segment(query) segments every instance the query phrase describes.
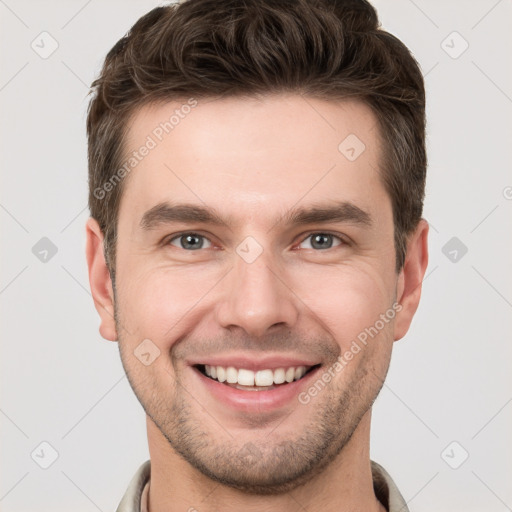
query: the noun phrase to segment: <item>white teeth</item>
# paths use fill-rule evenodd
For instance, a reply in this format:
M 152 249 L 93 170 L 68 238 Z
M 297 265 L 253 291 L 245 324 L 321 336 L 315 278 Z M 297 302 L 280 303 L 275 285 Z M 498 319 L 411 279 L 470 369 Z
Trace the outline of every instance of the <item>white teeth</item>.
M 305 373 L 306 369 L 304 366 L 300 366 L 295 369 L 295 373 L 294 377 L 296 381 L 297 380 L 301 378 Z
M 223 367 L 219 366 L 217 368 L 216 366 L 217 374 L 217 380 L 222 383 L 226 381 L 226 371 Z
M 238 381 L 238 371 L 233 367 L 228 367 L 226 370 L 226 381 L 229 383 L 237 383 Z
M 221 382 L 225 382 L 231 384 L 237 384 L 243 386 L 251 386 L 260 388 L 271 387 L 276 384 L 290 383 L 303 377 L 307 371 L 307 367 L 303 366 L 284 368 L 280 368 L 273 370 L 269 369 L 261 370 L 255 372 L 247 369 L 237 369 L 231 366 L 227 368 L 220 366 L 205 365 L 205 372 L 208 376 Z
M 255 375 L 253 371 L 245 369 L 241 369 L 239 370 L 238 371 L 238 384 L 246 386 L 254 386 L 255 380 Z
M 274 382 L 274 374 L 272 370 L 261 370 L 256 372 L 255 378 L 255 382 L 256 386 L 271 386 Z
M 283 368 L 279 368 L 273 372 L 273 382 L 276 384 L 281 384 L 285 382 L 285 369 Z

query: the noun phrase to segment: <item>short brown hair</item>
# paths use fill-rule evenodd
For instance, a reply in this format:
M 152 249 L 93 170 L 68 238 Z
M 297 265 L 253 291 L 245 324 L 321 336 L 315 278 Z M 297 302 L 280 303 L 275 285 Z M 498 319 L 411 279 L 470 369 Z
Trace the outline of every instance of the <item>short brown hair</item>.
M 159 101 L 170 101 L 187 97 L 204 98 L 266 94 L 286 92 L 331 100 L 354 98 L 364 101 L 377 117 L 384 146 L 382 168 L 383 183 L 391 199 L 393 209 L 397 273 L 405 261 L 407 238 L 414 231 L 422 215 L 427 161 L 425 146 L 425 95 L 423 77 L 415 59 L 401 41 L 381 29 L 375 9 L 365 0 L 188 0 L 179 4 L 157 7 L 139 19 L 131 29 L 108 53 L 100 75 L 92 84 L 93 97 L 89 105 L 87 121 L 89 176 L 89 209 L 104 234 L 104 252 L 111 276 L 114 280 L 118 214 L 123 183 L 100 195 L 96 192 L 115 175 L 123 161 L 123 144 L 129 118 L 140 106 Z

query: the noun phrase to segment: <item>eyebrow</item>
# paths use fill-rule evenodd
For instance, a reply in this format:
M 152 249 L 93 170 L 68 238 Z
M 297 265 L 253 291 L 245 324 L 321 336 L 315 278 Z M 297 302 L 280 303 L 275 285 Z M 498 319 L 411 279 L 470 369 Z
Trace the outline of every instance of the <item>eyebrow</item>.
M 304 225 L 314 223 L 345 222 L 368 227 L 373 226 L 373 219 L 369 213 L 349 201 L 342 201 L 332 204 L 293 209 L 284 214 L 278 222 L 287 225 Z M 163 224 L 175 222 L 192 223 L 196 222 L 229 227 L 229 219 L 223 219 L 213 208 L 192 204 L 171 204 L 167 202 L 161 202 L 144 213 L 140 221 L 141 230 L 149 231 L 158 227 Z
M 373 225 L 373 219 L 369 213 L 352 203 L 347 201 L 341 201 L 331 205 L 321 206 L 312 206 L 308 208 L 301 208 L 290 211 L 283 216 L 282 220 L 285 224 L 298 225 L 303 225 L 312 223 L 333 222 L 347 222 L 370 227 Z
M 140 226 L 143 230 L 148 231 L 156 228 L 162 224 L 177 222 L 197 222 L 227 226 L 227 224 L 213 209 L 197 205 L 189 204 L 178 204 L 172 205 L 167 202 L 163 202 L 158 204 L 147 211 L 143 215 L 140 222 Z

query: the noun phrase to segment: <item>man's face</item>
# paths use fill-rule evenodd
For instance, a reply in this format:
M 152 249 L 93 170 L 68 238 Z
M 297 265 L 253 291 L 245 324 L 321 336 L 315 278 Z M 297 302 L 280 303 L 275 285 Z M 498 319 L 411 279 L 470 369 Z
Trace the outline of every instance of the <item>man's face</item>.
M 211 478 L 247 492 L 275 492 L 295 486 L 323 468 L 340 453 L 377 396 L 387 371 L 392 345 L 397 336 L 393 305 L 397 297 L 392 207 L 381 181 L 382 150 L 375 116 L 367 106 L 357 102 L 327 102 L 295 95 L 252 99 L 203 100 L 191 109 L 182 109 L 179 121 L 168 134 L 154 129 L 180 109 L 182 102 L 142 108 L 133 119 L 126 142 L 129 155 L 152 138 L 156 144 L 128 176 L 120 205 L 116 265 L 115 318 L 121 356 L 129 381 L 159 435 L 194 467 Z M 276 385 L 274 389 L 247 389 L 205 376 L 205 365 L 262 371 L 257 378 L 281 380 L 302 365 L 308 372 L 301 379 Z M 250 378 L 252 373 L 229 370 L 228 377 Z M 330 370 L 329 383 L 308 392 Z M 359 349 L 348 362 L 344 356 L 357 341 Z M 345 362 L 341 370 L 335 363 L 340 356 Z

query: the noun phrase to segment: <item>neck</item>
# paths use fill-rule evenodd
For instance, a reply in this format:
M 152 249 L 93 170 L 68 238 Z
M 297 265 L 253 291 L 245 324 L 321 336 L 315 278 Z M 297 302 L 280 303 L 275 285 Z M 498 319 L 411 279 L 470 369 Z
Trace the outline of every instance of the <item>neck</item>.
M 328 512 L 346 512 L 356 510 L 364 510 L 368 512 L 385 512 L 385 509 L 375 496 L 369 454 L 370 410 L 364 416 L 349 441 L 335 459 L 321 472 L 312 476 L 309 481 L 287 493 L 269 496 L 246 494 L 240 491 L 215 482 L 198 471 L 173 450 L 171 446 L 151 419 L 147 418 L 148 439 L 151 462 L 151 477 L 149 493 L 149 512 L 173 512 L 178 511 L 213 512 L 219 510 L 230 512 L 242 510 L 249 512 L 272 510 L 279 510 L 283 512 L 294 512 L 301 507 L 311 512 L 317 511 Z

